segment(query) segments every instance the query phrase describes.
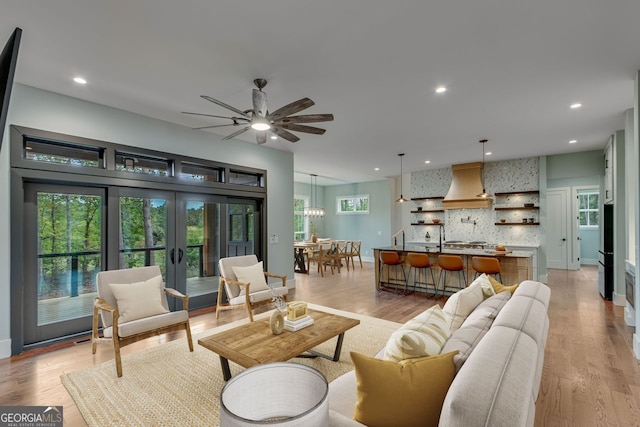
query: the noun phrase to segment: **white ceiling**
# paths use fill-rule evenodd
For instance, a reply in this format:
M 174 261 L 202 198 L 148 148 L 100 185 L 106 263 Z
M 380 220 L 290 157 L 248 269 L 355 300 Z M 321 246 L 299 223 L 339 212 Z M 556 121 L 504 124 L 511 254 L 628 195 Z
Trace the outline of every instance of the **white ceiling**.
M 222 120 L 183 115 L 182 110 L 224 115 L 230 112 L 199 97 L 206 94 L 243 110 L 251 108 L 252 79 L 268 79 L 266 90 L 270 111 L 307 96 L 317 104 L 301 113 L 333 113 L 336 121 L 316 124 L 328 130 L 323 136 L 298 133 L 299 143 L 267 140 L 267 146 L 294 153 L 296 176 L 303 182 L 309 182 L 308 173 L 330 178 L 318 184 L 369 181 L 400 174 L 399 152 L 407 153 L 403 161 L 404 172 L 443 167 L 456 163 L 482 160 L 479 139 L 487 138 L 488 161 L 601 149 L 612 132 L 623 127 L 623 112 L 633 106 L 633 78 L 640 65 L 640 0 L 436 1 L 318 0 L 235 0 L 115 0 L 96 2 L 81 0 L 0 0 L 0 40 L 4 43 L 16 25 L 24 29 L 16 78 L 17 82 L 187 126 L 194 127 L 226 123 Z M 86 77 L 88 84 L 81 87 L 70 80 L 77 74 Z M 449 91 L 438 96 L 433 89 L 445 84 Z M 244 141 L 256 141 L 252 131 L 243 134 Z M 236 130 L 232 127 L 217 131 L 224 136 Z M 568 106 L 577 101 L 584 106 L 574 111 Z

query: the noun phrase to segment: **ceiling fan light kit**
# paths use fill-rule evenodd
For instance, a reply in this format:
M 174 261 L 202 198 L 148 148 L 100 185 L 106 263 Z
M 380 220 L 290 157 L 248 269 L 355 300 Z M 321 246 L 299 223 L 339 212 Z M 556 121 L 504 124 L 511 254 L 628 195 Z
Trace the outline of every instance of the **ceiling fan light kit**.
M 267 131 L 272 133 L 271 140 L 275 136 L 291 142 L 297 142 L 300 138 L 291 132 L 300 132 L 321 135 L 325 133 L 326 129 L 300 124 L 304 123 L 313 123 L 331 121 L 335 118 L 330 114 L 320 114 L 294 115 L 316 104 L 310 98 L 303 98 L 286 105 L 272 112 L 268 112 L 266 94 L 262 89 L 268 84 L 266 79 L 255 79 L 254 83 L 257 88 L 252 90 L 252 100 L 253 108 L 248 110 L 241 110 L 209 96 L 201 95 L 202 98 L 235 113 L 235 116 L 222 116 L 202 113 L 182 112 L 187 114 L 226 119 L 231 120 L 231 123 L 193 128 L 202 130 L 230 126 L 242 126 L 242 128 L 221 139 L 228 140 L 240 135 L 251 129 L 256 130 L 256 139 L 258 144 L 264 144 L 267 140 Z

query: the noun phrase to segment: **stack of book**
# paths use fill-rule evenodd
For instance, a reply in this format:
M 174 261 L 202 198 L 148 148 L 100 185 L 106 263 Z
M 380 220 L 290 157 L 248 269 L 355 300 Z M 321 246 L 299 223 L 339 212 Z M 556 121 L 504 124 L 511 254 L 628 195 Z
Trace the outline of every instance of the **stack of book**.
M 310 316 L 306 315 L 295 320 L 290 320 L 285 316 L 284 329 L 293 332 L 297 331 L 306 327 L 314 324 L 314 320 Z

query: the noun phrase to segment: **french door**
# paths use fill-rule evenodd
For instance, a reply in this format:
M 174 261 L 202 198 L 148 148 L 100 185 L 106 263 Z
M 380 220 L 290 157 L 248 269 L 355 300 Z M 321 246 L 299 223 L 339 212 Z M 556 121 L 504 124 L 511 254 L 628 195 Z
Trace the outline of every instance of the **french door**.
M 189 309 L 215 305 L 218 289 L 218 260 L 222 257 L 256 253 L 260 259 L 261 202 L 255 200 L 231 199 L 223 196 L 119 187 L 89 188 L 74 186 L 25 183 L 25 269 L 24 345 L 29 346 L 90 330 L 94 299 L 97 295 L 95 287 L 95 276 L 98 271 L 156 265 L 160 267 L 166 287 L 174 288 L 190 296 Z M 176 302 L 169 298 L 170 305 Z

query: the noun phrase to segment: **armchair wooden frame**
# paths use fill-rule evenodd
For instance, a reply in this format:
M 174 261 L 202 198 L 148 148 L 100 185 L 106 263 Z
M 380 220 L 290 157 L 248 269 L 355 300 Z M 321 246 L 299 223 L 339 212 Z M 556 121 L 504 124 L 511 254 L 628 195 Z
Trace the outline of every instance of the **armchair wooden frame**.
M 233 267 L 248 267 L 258 263 L 258 258 L 254 255 L 245 255 L 243 256 L 221 258 L 218 262 L 220 266 L 220 274 L 218 292 L 218 301 L 216 307 L 216 319 L 220 318 L 220 311 L 231 310 L 244 309 L 249 317 L 249 321 L 253 323 L 253 310 L 272 303 L 273 290 L 265 291 L 261 290 L 251 293 L 251 283 L 242 282 L 237 280 L 233 271 Z M 283 276 L 263 271 L 263 273 L 268 283 L 269 278 L 280 279 L 284 290 L 278 292 L 279 296 L 286 301 L 287 299 L 287 276 Z M 234 295 L 235 291 L 234 286 L 237 286 L 240 290 L 239 295 Z M 229 302 L 222 303 L 224 293 Z M 274 285 L 268 285 L 270 289 Z M 245 295 L 241 295 L 243 289 Z M 230 302 L 233 299 L 235 303 Z
M 245 309 L 251 322 L 253 322 L 253 310 L 255 309 L 272 303 L 270 298 L 265 300 L 252 302 L 250 299 L 250 283 L 246 283 L 231 279 L 227 279 L 220 275 L 219 280 L 219 288 L 217 300 L 216 315 L 216 319 L 218 319 L 221 311 L 240 309 Z M 227 298 L 230 298 L 226 290 L 225 282 L 231 285 L 235 285 L 245 290 L 244 295 L 244 304 L 235 304 L 223 303 L 223 293 L 227 294 Z M 282 280 L 282 286 L 286 288 L 286 276 L 278 275 L 264 271 L 265 278 L 274 278 Z M 286 294 L 281 297 L 286 301 Z
M 125 346 L 147 338 L 181 330 L 185 330 L 188 346 L 192 353 L 194 349 L 188 315 L 185 321 L 152 329 L 124 337 L 119 336 L 119 313 L 117 307 L 114 307 L 102 298 L 98 297 L 94 300 L 92 330 L 92 354 L 96 353 L 98 342 L 112 342 L 115 354 L 116 373 L 118 377 L 122 377 L 122 363 L 121 359 L 120 348 Z M 110 313 L 112 317 L 112 337 L 99 337 L 99 322 L 98 318 L 101 310 Z M 188 312 L 188 301 L 189 297 L 174 289 L 170 288 L 164 288 L 165 294 L 176 298 L 182 300 L 183 310 Z

